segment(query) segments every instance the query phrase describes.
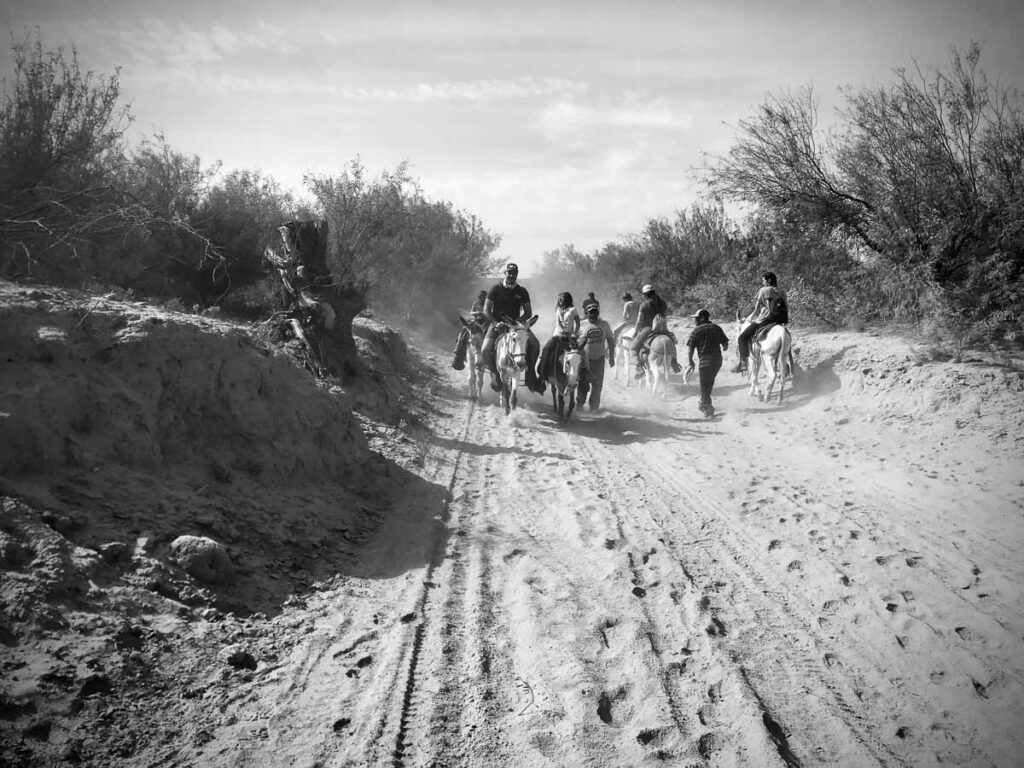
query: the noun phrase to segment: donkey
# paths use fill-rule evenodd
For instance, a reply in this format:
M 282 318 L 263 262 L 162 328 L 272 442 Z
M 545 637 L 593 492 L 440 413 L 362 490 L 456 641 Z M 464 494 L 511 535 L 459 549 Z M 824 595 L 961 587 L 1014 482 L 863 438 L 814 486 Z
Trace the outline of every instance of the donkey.
M 518 323 L 510 321 L 506 323 L 507 330 L 499 336 L 495 344 L 495 362 L 500 384 L 499 400 L 507 416 L 517 405 L 517 389 L 519 376 L 526 371 L 527 348 L 529 336 L 529 329 L 537 320 L 539 316 L 535 315 L 524 322 Z
M 632 356 L 631 347 L 635 337 L 635 325 L 626 325 L 618 335 L 616 360 L 623 361 L 623 364 L 616 366 L 615 373 L 615 380 L 618 384 L 621 375 L 624 381 L 624 387 L 629 388 L 631 383 L 632 375 L 632 366 L 629 364 Z
M 557 354 L 554 367 L 547 379 L 551 385 L 553 407 L 560 420 L 569 421 L 576 404 L 576 393 L 582 361 L 582 353 L 575 348 L 561 349 Z
M 484 333 L 484 325 L 476 322 L 470 322 L 459 316 L 460 321 L 469 334 L 469 342 L 467 348 L 467 354 L 469 377 L 469 398 L 473 400 L 479 399 L 483 392 L 484 374 L 480 356 Z
M 643 362 L 645 373 L 645 383 L 651 396 L 664 400 L 668 397 L 670 365 L 672 361 L 676 359 L 676 347 L 670 336 L 658 333 L 650 342 L 649 347 L 650 351 Z
M 757 395 L 762 402 L 769 402 L 776 382 L 779 382 L 778 402 L 782 403 L 786 378 L 792 378 L 792 338 L 787 326 L 775 323 L 763 330 L 758 330 L 751 340 L 750 347 L 750 364 L 749 371 L 750 383 L 749 396 Z M 737 338 L 747 325 L 741 318 L 737 310 L 736 327 Z M 766 385 L 760 385 L 759 378 L 762 363 L 765 367 L 767 381 Z

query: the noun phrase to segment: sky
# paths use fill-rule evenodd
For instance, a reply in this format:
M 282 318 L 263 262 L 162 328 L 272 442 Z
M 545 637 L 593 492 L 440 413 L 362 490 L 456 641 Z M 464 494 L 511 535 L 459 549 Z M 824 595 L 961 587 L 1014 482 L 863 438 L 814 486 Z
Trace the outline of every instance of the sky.
M 890 84 L 898 67 L 945 65 L 953 47 L 983 44 L 982 69 L 1006 86 L 1024 86 L 1024 0 L 667 0 L 535 2 L 337 0 L 299 3 L 190 0 L 3 0 L 0 23 L 16 40 L 37 29 L 46 49 L 75 47 L 82 68 L 108 74 L 119 68 L 122 93 L 134 116 L 131 139 L 162 133 L 174 149 L 227 169 L 258 169 L 301 194 L 306 173 L 336 175 L 357 158 L 373 176 L 407 162 L 428 199 L 450 201 L 503 238 L 498 255 L 519 262 L 526 277 L 546 252 L 570 244 L 587 253 L 642 229 L 646 221 L 687 208 L 703 195 L 695 170 L 733 145 L 739 120 L 752 116 L 769 95 L 810 85 L 819 99 L 820 125 L 827 126 L 843 102 L 840 88 Z M 9 42 L 0 51 L 0 77 L 14 75 Z

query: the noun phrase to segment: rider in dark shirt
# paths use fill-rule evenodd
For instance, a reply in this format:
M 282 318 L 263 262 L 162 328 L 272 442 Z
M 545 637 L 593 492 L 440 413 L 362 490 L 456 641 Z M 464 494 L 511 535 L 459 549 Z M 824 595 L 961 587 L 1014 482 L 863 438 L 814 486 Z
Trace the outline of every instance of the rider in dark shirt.
M 630 350 L 633 363 L 636 369 L 636 378 L 643 378 L 645 374 L 639 358 L 640 352 L 645 344 L 655 332 L 653 326 L 655 318 L 660 314 L 665 319 L 667 314 L 667 304 L 656 292 L 652 285 L 643 285 L 642 292 L 644 299 L 640 306 L 637 318 L 635 335 Z M 671 362 L 671 366 L 674 373 L 679 373 L 682 369 L 674 358 Z M 675 341 L 675 337 L 666 330 L 665 332 Z
M 482 362 L 492 375 L 492 389 L 499 389 L 494 352 L 495 339 L 506 327 L 506 321 L 523 322 L 533 316 L 529 293 L 525 288 L 517 283 L 519 269 L 515 263 L 510 262 L 505 265 L 505 276 L 503 280 L 492 287 L 488 293 L 483 309 L 492 321 L 485 336 L 481 351 Z M 530 329 L 528 332 L 526 371 L 526 386 L 532 391 L 544 394 L 545 383 L 537 379 L 535 367 L 540 350 L 539 341 Z

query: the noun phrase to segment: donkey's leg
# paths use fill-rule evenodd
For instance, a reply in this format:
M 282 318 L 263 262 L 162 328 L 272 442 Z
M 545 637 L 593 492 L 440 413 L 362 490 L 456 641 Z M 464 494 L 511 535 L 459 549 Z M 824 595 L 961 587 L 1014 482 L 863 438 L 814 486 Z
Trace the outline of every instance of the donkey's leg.
M 776 381 L 777 375 L 775 363 L 773 355 L 768 354 L 763 361 L 766 371 L 766 375 L 767 383 L 761 399 L 765 402 L 769 402 Z
M 752 397 L 758 394 L 758 383 L 761 365 L 761 360 L 760 349 L 755 349 L 751 343 L 749 359 L 749 369 L 750 385 L 748 395 Z
M 788 365 L 787 360 L 788 352 L 783 348 L 780 354 L 778 365 L 778 375 L 779 389 L 778 402 L 781 404 L 783 400 L 786 377 L 786 370 Z
M 506 374 L 502 374 L 501 383 L 501 404 L 503 405 L 506 415 L 508 415 L 510 411 L 513 391 L 509 382 L 509 378 Z

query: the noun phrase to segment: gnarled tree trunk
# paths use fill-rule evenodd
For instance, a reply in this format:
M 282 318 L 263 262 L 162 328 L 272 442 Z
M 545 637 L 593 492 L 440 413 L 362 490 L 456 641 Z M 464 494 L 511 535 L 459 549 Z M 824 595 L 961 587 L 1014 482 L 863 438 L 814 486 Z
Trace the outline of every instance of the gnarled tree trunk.
M 352 319 L 366 307 L 365 290 L 359 286 L 342 283 L 329 270 L 327 263 L 327 221 L 290 221 L 277 228 L 278 243 L 265 251 L 266 258 L 277 268 L 281 281 L 281 310 L 275 318 L 284 336 L 294 336 L 302 344 L 308 367 L 319 377 L 334 376 L 348 383 L 362 376 L 364 370 L 359 360 L 352 332 Z

